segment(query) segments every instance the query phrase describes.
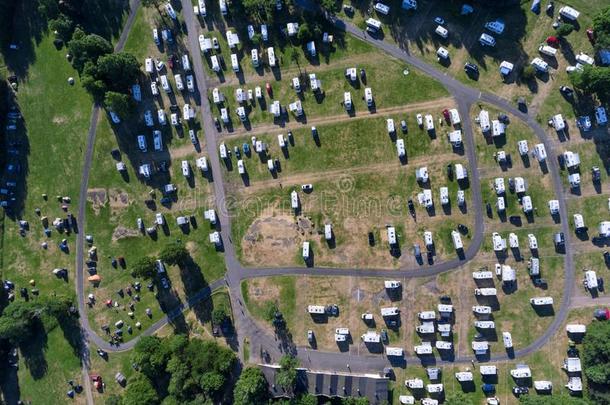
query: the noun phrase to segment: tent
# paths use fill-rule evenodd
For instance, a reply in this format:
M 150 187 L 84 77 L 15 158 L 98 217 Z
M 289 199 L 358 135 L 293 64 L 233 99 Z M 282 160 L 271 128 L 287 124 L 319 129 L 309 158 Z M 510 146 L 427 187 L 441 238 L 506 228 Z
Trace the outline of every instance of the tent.
M 88 281 L 95 284 L 101 282 L 101 277 L 97 274 L 93 275 L 88 277 Z

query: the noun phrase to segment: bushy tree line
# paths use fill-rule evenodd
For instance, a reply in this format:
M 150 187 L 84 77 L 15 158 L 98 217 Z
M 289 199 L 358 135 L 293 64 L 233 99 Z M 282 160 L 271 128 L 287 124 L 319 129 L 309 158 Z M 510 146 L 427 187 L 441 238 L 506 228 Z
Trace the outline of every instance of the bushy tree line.
M 137 366 L 138 370 L 135 376 L 129 380 L 127 387 L 119 403 L 123 405 L 148 404 L 160 404 L 211 403 L 228 402 L 227 395 L 227 388 L 234 377 L 234 372 L 237 359 L 234 353 L 229 349 L 212 342 L 195 339 L 189 340 L 185 335 L 176 335 L 169 338 L 144 337 L 137 343 L 131 356 L 131 361 Z
M 606 405 L 610 404 L 610 322 L 594 322 L 588 326 L 586 335 L 583 342 L 583 349 L 582 356 L 584 376 L 586 376 L 589 398 L 599 405 Z

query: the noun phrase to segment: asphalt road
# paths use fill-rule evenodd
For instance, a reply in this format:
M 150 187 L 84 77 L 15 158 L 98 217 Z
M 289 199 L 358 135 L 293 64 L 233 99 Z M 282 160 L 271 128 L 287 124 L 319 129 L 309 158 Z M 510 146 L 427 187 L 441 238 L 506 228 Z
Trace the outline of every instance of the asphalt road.
M 392 55 L 441 82 L 457 101 L 462 120 L 473 200 L 472 208 L 476 219 L 473 238 L 462 260 L 456 259 L 428 266 L 395 270 L 379 269 L 350 269 L 289 267 L 285 268 L 245 268 L 238 261 L 230 235 L 231 219 L 228 209 L 233 203 L 226 195 L 222 175 L 222 167 L 217 150 L 219 135 L 216 130 L 207 97 L 209 87 L 203 65 L 203 59 L 195 56 L 200 54 L 198 41 L 199 25 L 194 14 L 190 0 L 181 0 L 188 34 L 188 47 L 193 58 L 193 68 L 201 101 L 200 113 L 212 173 L 216 204 L 220 224 L 227 270 L 225 278 L 212 284 L 209 290 L 202 291 L 199 300 L 207 297 L 210 292 L 224 283 L 229 287 L 238 338 L 241 344 L 246 338 L 250 343 L 252 358 L 260 358 L 263 351 L 267 353 L 269 361 L 275 361 L 287 350 L 275 336 L 271 336 L 254 321 L 243 304 L 240 288 L 241 281 L 249 278 L 273 275 L 293 275 L 304 274 L 364 277 L 375 276 L 392 276 L 398 278 L 409 278 L 431 276 L 457 268 L 475 256 L 481 246 L 484 230 L 483 219 L 483 208 L 470 113 L 470 108 L 474 103 L 486 102 L 512 114 L 526 123 L 545 146 L 549 158 L 547 162 L 556 197 L 560 201 L 560 218 L 567 218 L 567 209 L 555 151 L 543 128 L 531 117 L 521 112 L 507 101 L 497 96 L 470 87 L 450 77 L 433 66 L 409 54 L 404 50 L 390 44 L 372 38 L 360 29 L 339 19 L 332 19 L 336 26 Z M 287 348 L 295 351 L 303 364 L 313 369 L 359 371 L 379 371 L 389 364 L 386 358 L 378 355 L 356 355 L 352 353 L 332 353 L 302 348 Z M 562 301 L 550 327 L 532 345 L 515 351 L 515 357 L 522 357 L 537 351 L 553 336 L 567 316 L 570 306 L 570 295 L 575 276 L 570 243 L 570 233 L 567 221 L 563 219 L 561 226 L 568 248 L 564 258 L 565 281 Z M 118 347 L 110 346 L 91 329 L 87 320 L 84 297 L 83 252 L 84 246 L 83 235 L 79 235 L 77 243 L 77 293 L 82 326 L 88 338 L 107 351 L 129 350 L 137 342 L 136 338 Z M 95 137 L 95 124 L 100 109 L 94 107 L 80 191 L 78 222 L 82 226 L 85 222 L 86 193 Z M 178 308 L 146 330 L 143 335 L 152 334 L 194 302 L 190 302 L 183 308 Z M 490 357 L 489 361 L 509 360 L 508 355 L 497 354 Z M 474 356 L 465 356 L 454 359 L 452 363 L 470 362 Z M 407 364 L 420 364 L 419 358 L 407 357 Z M 309 7 L 309 3 L 303 0 L 297 0 L 298 5 Z M 124 31 L 125 37 L 130 27 L 130 21 Z

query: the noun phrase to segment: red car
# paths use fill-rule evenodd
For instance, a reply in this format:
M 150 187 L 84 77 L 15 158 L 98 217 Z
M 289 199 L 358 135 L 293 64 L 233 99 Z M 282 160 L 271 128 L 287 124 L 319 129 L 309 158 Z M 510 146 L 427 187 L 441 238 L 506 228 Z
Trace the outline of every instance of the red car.
M 267 82 L 266 85 L 266 91 L 269 97 L 272 97 L 272 88 L 269 82 Z
M 546 41 L 549 46 L 556 47 L 556 48 L 559 47 L 559 40 L 557 37 L 553 36 L 549 36 L 546 40 Z
M 610 320 L 610 309 L 608 308 L 599 308 L 601 309 L 596 309 L 594 312 L 594 316 L 596 319 L 601 321 L 606 320 Z
M 588 39 L 593 46 L 595 43 L 595 36 L 594 32 L 592 28 L 588 28 L 586 31 L 586 32 Z
M 452 122 L 450 120 L 450 115 L 448 109 L 444 109 L 442 112 L 445 119 L 448 123 Z

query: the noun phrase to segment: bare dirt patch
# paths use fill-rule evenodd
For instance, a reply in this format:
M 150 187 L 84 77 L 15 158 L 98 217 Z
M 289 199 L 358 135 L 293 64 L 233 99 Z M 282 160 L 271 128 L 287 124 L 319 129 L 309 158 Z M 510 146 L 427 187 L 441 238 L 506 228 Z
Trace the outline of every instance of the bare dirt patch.
M 302 235 L 304 228 L 297 225 L 293 217 L 287 216 L 276 216 L 259 218 L 253 222 L 244 236 L 242 246 L 245 258 L 248 262 L 267 263 L 272 262 L 277 265 L 288 265 L 293 263 L 293 259 Z M 308 222 L 299 220 L 298 222 L 308 223 Z
M 109 189 L 109 203 L 112 208 L 126 208 L 129 204 L 129 195 L 125 191 L 118 189 Z
M 87 190 L 87 200 L 91 202 L 93 210 L 97 213 L 101 207 L 105 206 L 108 200 L 108 194 L 105 188 L 95 188 Z
M 63 116 L 55 116 L 54 118 L 53 116 L 52 122 L 55 124 L 63 124 L 67 122 L 67 117 Z
M 117 226 L 114 231 L 112 235 L 112 241 L 115 242 L 122 239 L 141 236 L 140 235 L 142 234 L 136 229 L 132 229 L 126 228 L 122 226 Z

